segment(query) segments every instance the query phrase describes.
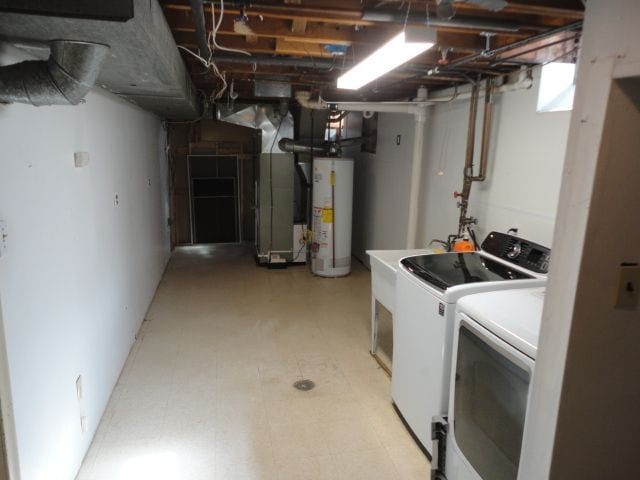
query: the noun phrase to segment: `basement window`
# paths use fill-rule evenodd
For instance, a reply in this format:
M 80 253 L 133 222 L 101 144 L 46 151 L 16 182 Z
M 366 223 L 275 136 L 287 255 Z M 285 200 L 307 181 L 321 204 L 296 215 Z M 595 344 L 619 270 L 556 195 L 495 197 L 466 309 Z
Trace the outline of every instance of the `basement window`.
M 537 108 L 537 113 L 549 112 L 570 111 L 573 107 L 573 101 L 575 90 L 575 63 L 566 63 L 554 62 L 543 66 L 541 72 L 540 86 L 539 90 Z

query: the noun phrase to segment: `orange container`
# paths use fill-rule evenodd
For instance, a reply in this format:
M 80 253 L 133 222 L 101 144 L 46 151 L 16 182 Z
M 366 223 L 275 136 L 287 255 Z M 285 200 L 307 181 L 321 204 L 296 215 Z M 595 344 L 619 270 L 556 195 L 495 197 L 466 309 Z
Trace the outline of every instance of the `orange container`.
M 466 240 L 459 240 L 454 244 L 453 249 L 454 252 L 470 252 L 475 250 L 474 246 L 473 245 L 470 241 Z

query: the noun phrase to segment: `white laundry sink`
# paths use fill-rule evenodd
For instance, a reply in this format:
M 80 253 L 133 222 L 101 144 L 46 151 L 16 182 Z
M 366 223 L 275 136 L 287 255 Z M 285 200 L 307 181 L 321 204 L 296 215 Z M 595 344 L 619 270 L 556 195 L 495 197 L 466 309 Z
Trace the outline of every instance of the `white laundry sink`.
M 412 250 L 369 250 L 365 252 L 370 256 L 370 260 L 372 279 L 372 297 L 380 303 L 393 314 L 395 305 L 395 291 L 396 275 L 399 261 L 403 258 L 409 256 L 435 253 L 433 249 L 414 249 Z
M 396 275 L 399 262 L 402 258 L 410 256 L 437 253 L 435 249 L 410 249 L 408 250 L 369 250 L 365 252 L 370 256 L 371 274 L 371 353 L 375 355 L 377 343 L 378 303 L 382 304 L 393 316 L 395 309 L 395 296 Z

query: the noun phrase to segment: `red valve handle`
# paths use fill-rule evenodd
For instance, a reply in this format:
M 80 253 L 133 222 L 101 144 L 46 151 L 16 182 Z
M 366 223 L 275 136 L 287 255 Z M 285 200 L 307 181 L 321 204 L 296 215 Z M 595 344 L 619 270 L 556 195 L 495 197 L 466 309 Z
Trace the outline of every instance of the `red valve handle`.
M 454 191 L 453 193 L 453 197 L 456 198 L 463 196 L 461 195 L 463 194 L 457 191 Z

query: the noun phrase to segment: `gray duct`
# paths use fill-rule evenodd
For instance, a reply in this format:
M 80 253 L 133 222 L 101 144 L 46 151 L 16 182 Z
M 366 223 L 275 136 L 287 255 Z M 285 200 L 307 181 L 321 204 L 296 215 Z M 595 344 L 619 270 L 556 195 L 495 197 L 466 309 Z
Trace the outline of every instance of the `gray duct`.
M 495 20 L 488 18 L 468 17 L 458 16 L 448 19 L 449 18 L 430 17 L 423 13 L 417 10 L 410 12 L 408 16 L 405 12 L 398 10 L 386 10 L 371 8 L 363 8 L 362 20 L 385 23 L 391 22 L 398 23 L 421 24 L 436 27 L 462 28 L 503 32 L 517 32 L 521 29 L 520 25 L 514 22 Z
M 324 142 L 320 145 L 308 145 L 298 141 L 298 142 L 290 138 L 281 138 L 278 143 L 278 146 L 281 151 L 291 153 L 305 153 L 309 154 L 312 153 L 320 155 L 327 155 L 329 152 L 329 146 Z
M 281 138 L 278 143 L 278 146 L 281 151 L 291 153 L 299 153 L 325 155 L 339 155 L 342 148 L 346 148 L 359 145 L 366 141 L 368 137 L 354 137 L 352 138 L 341 139 L 337 141 L 323 141 L 319 144 L 312 145 L 302 141 L 289 138 Z
M 100 44 L 77 41 L 57 40 L 51 42 L 51 53 L 47 61 L 26 61 L 0 68 L 0 102 L 11 103 L 24 103 L 36 106 L 49 105 L 78 105 L 93 86 L 108 51 L 110 47 Z
M 217 112 L 217 119 L 221 121 L 261 130 L 262 132 L 262 153 L 286 153 L 280 150 L 278 142 L 283 137 L 289 138 L 293 137 L 294 129 L 294 122 L 293 117 L 283 105 L 278 106 L 267 104 L 263 105 L 235 105 L 229 109 L 221 105 Z

